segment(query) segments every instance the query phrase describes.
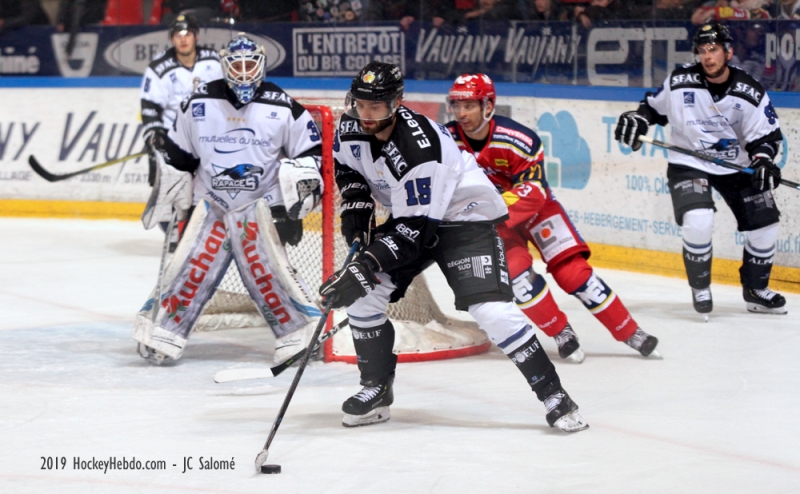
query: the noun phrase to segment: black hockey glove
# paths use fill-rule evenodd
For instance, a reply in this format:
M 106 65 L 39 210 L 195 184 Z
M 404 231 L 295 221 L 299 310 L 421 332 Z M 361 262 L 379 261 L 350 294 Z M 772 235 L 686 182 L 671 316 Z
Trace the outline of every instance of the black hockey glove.
M 328 300 L 332 300 L 331 308 L 336 309 L 350 306 L 359 299 L 371 292 L 380 281 L 374 273 L 373 262 L 368 258 L 363 258 L 351 262 L 338 272 L 329 277 L 327 281 L 321 285 L 319 292 L 323 299 L 323 303 L 327 304 Z
M 147 153 L 148 151 L 148 183 L 152 188 L 155 184 L 157 170 L 156 172 L 157 163 L 155 153 L 164 151 L 167 135 L 167 129 L 160 127 L 154 127 L 147 132 L 144 137 Z
M 293 220 L 288 217 L 286 210 L 284 206 L 275 206 L 270 208 L 271 214 L 281 242 L 284 246 L 287 244 L 294 246 L 298 245 L 303 236 L 303 227 L 302 220 Z
M 346 240 L 347 245 L 351 245 L 357 238 L 362 248 L 370 244 L 372 230 L 375 228 L 374 205 L 373 201 L 354 201 L 345 201 L 342 203 L 341 224 L 341 231 Z
M 770 190 L 778 187 L 781 179 L 781 170 L 772 160 L 764 156 L 756 156 L 752 161 L 750 166 L 754 171 L 752 178 L 752 184 L 754 188 L 763 191 Z
M 647 119 L 635 111 L 629 111 L 620 115 L 614 134 L 614 139 L 631 147 L 634 152 L 639 150 L 642 146 L 642 142 L 638 140 L 639 136 L 647 134 L 649 126 Z

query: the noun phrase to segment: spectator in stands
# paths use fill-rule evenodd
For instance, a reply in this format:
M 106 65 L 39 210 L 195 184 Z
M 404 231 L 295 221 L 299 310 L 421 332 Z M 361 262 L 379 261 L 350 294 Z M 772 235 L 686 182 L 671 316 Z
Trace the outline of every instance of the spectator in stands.
M 238 0 L 238 9 L 235 15 L 228 15 L 238 18 L 244 22 L 289 22 L 298 20 L 298 11 L 300 2 L 296 0 L 266 1 L 264 0 Z M 223 7 L 223 12 L 225 3 L 235 3 L 235 0 L 224 0 Z
M 477 8 L 469 11 L 464 14 L 462 18 L 465 21 L 473 21 L 477 20 L 490 21 L 521 20 L 522 18 L 516 5 L 511 0 L 478 0 Z
M 637 9 L 632 18 L 638 19 L 669 20 L 688 20 L 692 17 L 693 10 L 688 4 L 690 0 L 655 0 L 654 5 L 647 5 Z M 693 6 L 696 2 L 691 2 Z
M 192 15 L 201 23 L 206 23 L 210 21 L 215 17 L 219 17 L 222 13 L 220 0 L 164 0 L 162 5 L 165 9 L 169 9 L 170 12 L 162 15 L 161 23 L 171 25 L 178 15 Z M 264 3 L 274 3 L 268 1 Z
M 777 18 L 783 20 L 789 19 L 794 20 L 800 19 L 800 0 L 780 0 L 778 7 L 778 11 Z
M 575 18 L 587 29 L 591 28 L 592 24 L 597 21 L 626 20 L 632 17 L 631 7 L 623 0 L 591 0 L 589 7 L 579 6 L 575 7 L 573 13 Z
M 703 24 L 714 21 L 734 20 L 769 19 L 770 0 L 745 0 L 741 1 L 731 0 L 715 0 L 702 3 L 695 11 L 691 18 L 692 23 L 697 24 Z
M 535 21 L 553 21 L 566 20 L 568 13 L 562 6 L 559 0 L 527 0 L 526 10 L 524 11 L 526 15 L 526 20 Z
M 298 10 L 300 19 L 307 22 L 352 22 L 366 19 L 366 15 L 364 3 L 370 0 L 307 0 L 300 2 Z M 293 3 L 293 9 L 298 6 Z
M 36 25 L 49 24 L 49 20 L 42 7 L 39 0 L 0 0 L 0 33 L 16 29 L 28 25 Z
M 366 20 L 378 21 L 393 20 L 399 20 L 403 30 L 408 30 L 412 22 L 416 20 L 428 19 L 430 10 L 428 2 L 417 0 L 369 0 L 366 9 Z
M 73 32 L 77 31 L 80 27 L 92 24 L 98 24 L 104 20 L 107 0 L 60 0 L 58 12 L 56 19 L 57 30 L 60 32 L 68 31 Z

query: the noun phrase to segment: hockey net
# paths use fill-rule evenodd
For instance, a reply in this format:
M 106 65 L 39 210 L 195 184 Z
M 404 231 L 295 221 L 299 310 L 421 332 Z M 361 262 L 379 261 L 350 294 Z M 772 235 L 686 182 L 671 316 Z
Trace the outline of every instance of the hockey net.
M 322 169 L 324 191 L 320 204 L 303 220 L 304 234 L 298 246 L 287 246 L 288 255 L 294 267 L 301 273 L 314 295 L 323 281 L 341 267 L 348 250 L 340 231 L 338 210 L 341 201 L 334 179 L 333 144 L 336 121 L 343 110 L 341 101 L 328 99 L 296 98 L 312 115 L 321 133 L 323 150 Z M 441 311 L 433 297 L 423 276 L 417 276 L 401 300 L 389 306 L 388 315 L 394 325 L 396 334 L 394 351 L 400 362 L 436 360 L 468 356 L 485 352 L 492 346 L 486 335 L 476 323 L 449 318 Z M 196 330 L 209 330 L 266 326 L 242 282 L 235 264 L 233 262 L 199 321 Z M 324 360 L 357 363 L 350 330 L 346 328 L 327 341 L 324 350 Z M 325 330 L 346 317 L 345 311 L 335 311 Z M 375 216 L 379 224 L 388 218 L 388 211 L 378 206 Z

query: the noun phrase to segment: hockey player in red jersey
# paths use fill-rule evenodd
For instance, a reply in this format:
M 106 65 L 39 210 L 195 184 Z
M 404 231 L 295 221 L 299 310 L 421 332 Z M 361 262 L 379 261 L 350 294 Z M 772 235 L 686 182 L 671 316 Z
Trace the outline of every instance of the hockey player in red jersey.
M 460 148 L 474 154 L 478 162 L 501 193 L 509 209 L 509 219 L 498 226 L 498 232 L 505 243 L 516 302 L 526 315 L 547 335 L 556 338 L 560 356 L 578 362 L 583 361 L 583 355 L 576 335 L 563 312 L 558 308 L 543 277 L 533 270 L 533 259 L 528 247 L 528 241 L 534 244 L 555 280 L 562 289 L 578 298 L 586 307 L 611 333 L 616 340 L 624 342 L 646 357 L 652 354 L 658 342 L 657 338 L 642 331 L 615 292 L 595 273 L 587 261 L 591 252 L 548 186 L 543 168 L 544 148 L 538 134 L 510 118 L 495 115 L 496 94 L 493 82 L 485 74 L 465 75 L 457 78 L 450 90 L 447 103 L 456 120 L 446 125 Z

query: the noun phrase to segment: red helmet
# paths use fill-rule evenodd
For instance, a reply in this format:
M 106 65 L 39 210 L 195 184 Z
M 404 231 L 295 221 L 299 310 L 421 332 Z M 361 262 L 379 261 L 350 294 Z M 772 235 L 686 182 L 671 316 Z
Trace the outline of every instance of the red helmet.
M 496 94 L 493 82 L 486 74 L 464 74 L 457 78 L 447 94 L 450 101 L 467 100 L 477 100 L 482 102 L 486 100 L 490 101 L 494 104 L 496 101 Z

